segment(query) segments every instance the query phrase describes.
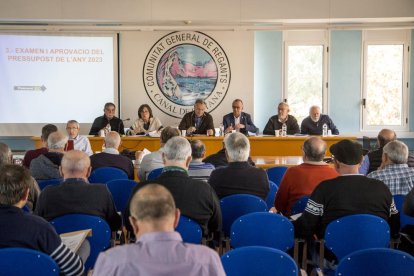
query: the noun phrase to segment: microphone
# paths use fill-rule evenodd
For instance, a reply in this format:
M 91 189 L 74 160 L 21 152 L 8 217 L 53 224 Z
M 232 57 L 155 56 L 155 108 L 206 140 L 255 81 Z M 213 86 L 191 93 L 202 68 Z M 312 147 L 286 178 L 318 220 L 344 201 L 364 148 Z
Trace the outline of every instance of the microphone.
M 129 121 L 130 119 L 131 118 L 127 118 L 125 119 L 121 119 L 118 124 L 118 131 L 116 132 L 120 133 L 120 131 L 121 123 L 125 121 Z

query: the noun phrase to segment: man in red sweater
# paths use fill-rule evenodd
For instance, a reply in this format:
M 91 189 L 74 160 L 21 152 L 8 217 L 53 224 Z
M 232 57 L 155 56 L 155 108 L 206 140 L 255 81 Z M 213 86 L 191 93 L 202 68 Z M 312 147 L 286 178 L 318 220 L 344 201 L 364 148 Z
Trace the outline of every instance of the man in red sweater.
M 288 169 L 283 177 L 279 188 L 276 195 L 274 205 L 276 210 L 272 209 L 274 211 L 278 211 L 287 216 L 291 215 L 291 209 L 297 200 L 306 195 L 310 195 L 318 184 L 322 181 L 340 176 L 335 170 L 323 161 L 326 153 L 326 144 L 319 136 L 315 136 L 306 139 L 302 148 L 303 152 L 303 163 L 297 166 L 288 168 Z

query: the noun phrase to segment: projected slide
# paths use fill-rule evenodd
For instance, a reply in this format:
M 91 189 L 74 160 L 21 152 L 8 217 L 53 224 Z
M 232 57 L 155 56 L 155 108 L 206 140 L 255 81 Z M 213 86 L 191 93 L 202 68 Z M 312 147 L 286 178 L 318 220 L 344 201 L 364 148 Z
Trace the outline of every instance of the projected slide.
M 64 36 L 10 35 L 0 35 L 0 123 L 63 123 L 70 119 L 75 119 L 82 123 L 91 123 L 94 118 L 103 114 L 103 106 L 105 102 L 114 101 L 114 36 L 104 37 Z

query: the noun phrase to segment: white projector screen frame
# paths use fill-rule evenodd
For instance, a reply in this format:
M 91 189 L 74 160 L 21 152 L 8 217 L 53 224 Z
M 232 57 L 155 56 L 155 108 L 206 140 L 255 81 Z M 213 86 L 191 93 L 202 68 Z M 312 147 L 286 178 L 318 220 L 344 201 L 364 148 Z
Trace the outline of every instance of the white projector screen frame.
M 103 107 L 106 102 L 114 102 L 118 107 L 117 111 L 119 114 L 118 64 L 118 38 L 116 33 L 95 34 L 85 33 L 0 33 L 0 136 L 39 136 L 42 126 L 48 123 L 56 124 L 60 130 L 64 130 L 66 121 L 74 119 L 81 123 L 81 134 L 87 134 L 94 118 L 103 114 Z

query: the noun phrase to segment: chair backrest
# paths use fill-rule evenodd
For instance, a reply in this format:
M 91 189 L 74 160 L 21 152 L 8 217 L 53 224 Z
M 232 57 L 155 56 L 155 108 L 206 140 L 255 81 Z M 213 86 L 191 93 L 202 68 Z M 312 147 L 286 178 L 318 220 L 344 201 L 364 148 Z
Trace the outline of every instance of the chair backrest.
M 158 168 L 153 170 L 148 174 L 147 179 L 148 180 L 153 180 L 157 178 L 157 177 L 161 175 L 163 168 Z
M 41 180 L 37 180 L 37 182 L 39 186 L 40 190 L 42 190 L 46 187 L 50 185 L 56 185 L 61 183 L 62 181 L 62 179 L 58 178 L 60 179 L 55 179 Z
M 202 230 L 200 225 L 196 222 L 189 218 L 185 216 L 181 215 L 180 218 L 179 223 L 176 229 L 177 232 L 179 232 L 184 242 L 188 243 L 201 244 L 202 240 Z
M 220 200 L 221 212 L 222 210 L 223 230 L 224 234 L 228 237 L 230 234 L 230 229 L 233 222 L 238 218 L 243 215 L 254 212 L 267 212 L 267 206 L 265 202 L 260 198 L 256 196 L 247 194 L 235 194 L 223 198 Z
M 255 275 L 266 276 L 271 275 L 275 276 L 298 275 L 298 268 L 294 260 L 286 253 L 280 250 L 272 248 L 260 246 L 249 246 L 235 249 L 228 252 L 221 257 L 222 263 L 227 276 L 245 276 Z
M 231 227 L 231 246 L 234 248 L 249 246 L 264 246 L 286 251 L 293 247 L 294 243 L 294 228 L 292 223 L 285 217 L 277 214 L 265 212 L 256 212 L 244 215 L 235 220 Z M 259 232 L 258 227 L 263 230 L 263 234 Z
M 273 181 L 269 180 L 269 190 L 268 194 L 266 198 L 266 203 L 268 207 L 268 209 L 272 208 L 274 206 L 274 202 L 275 198 L 278 188 L 278 187 Z
M 360 250 L 352 253 L 343 258 L 343 259 L 338 265 L 336 271 L 336 275 L 345 275 L 360 276 L 373 275 L 378 276 L 401 275 L 414 275 L 414 257 L 407 253 L 393 249 L 383 248 L 374 248 L 370 249 Z
M 296 214 L 301 213 L 305 210 L 309 197 L 309 195 L 306 195 L 300 198 L 300 199 L 296 201 L 291 210 L 291 215 L 295 215 Z
M 269 180 L 273 181 L 276 185 L 280 185 L 281 180 L 287 169 L 287 167 L 285 166 L 279 166 L 275 167 L 269 168 L 266 170 Z
M 92 171 L 92 172 L 89 178 L 89 182 L 92 183 L 106 183 L 109 181 L 117 179 L 128 179 L 128 176 L 126 172 L 118 168 L 110 167 L 101 167 L 103 168 L 98 168 Z
M 138 183 L 132 180 L 126 179 L 119 179 L 115 180 L 112 180 L 107 182 L 106 184 L 113 197 L 117 211 L 122 212 L 120 213 L 124 214 L 128 201 L 133 189 Z
M 93 267 L 98 256 L 100 252 L 108 248 L 110 244 L 111 232 L 110 228 L 106 221 L 101 218 L 97 216 L 88 215 L 82 214 L 69 214 L 54 219 L 50 222 L 55 228 L 57 233 L 60 234 L 75 231 L 88 229 L 92 229 L 92 236 L 86 238 L 90 244 L 90 254 L 85 264 L 86 271 Z
M 0 275 L 44 275 L 59 275 L 60 270 L 58 266 L 54 260 L 48 255 L 44 253 L 30 249 L 22 248 L 7 248 L 3 249 L 0 249 Z
M 400 216 L 400 229 L 401 229 L 407 225 L 414 225 L 414 217 L 409 216 L 405 214 L 404 213 L 402 209 L 405 198 L 405 195 L 395 195 L 393 196 L 395 204 L 395 205 L 399 212 Z
M 377 216 L 366 214 L 357 214 L 343 217 L 335 220 L 328 224 L 325 233 L 325 246 L 333 252 L 340 261 L 345 256 L 353 252 L 364 249 L 373 248 L 386 248 L 389 246 L 390 236 L 390 229 L 387 221 Z

